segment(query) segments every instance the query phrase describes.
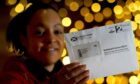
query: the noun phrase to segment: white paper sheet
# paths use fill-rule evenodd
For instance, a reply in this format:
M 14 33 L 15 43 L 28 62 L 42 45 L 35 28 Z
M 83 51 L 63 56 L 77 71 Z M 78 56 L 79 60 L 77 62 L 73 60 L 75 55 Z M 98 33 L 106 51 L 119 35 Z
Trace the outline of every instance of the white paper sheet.
M 133 71 L 134 70 L 138 70 L 138 63 L 136 53 L 136 49 L 134 45 L 134 36 L 131 24 L 131 22 L 122 22 L 124 23 L 119 23 L 107 26 L 103 26 L 101 27 L 88 29 L 73 33 L 69 33 L 65 34 L 66 45 L 67 47 L 71 62 L 78 61 L 83 64 L 86 64 L 88 69 L 90 70 L 90 78 L 94 78 L 105 77 L 111 75 L 119 74 Z

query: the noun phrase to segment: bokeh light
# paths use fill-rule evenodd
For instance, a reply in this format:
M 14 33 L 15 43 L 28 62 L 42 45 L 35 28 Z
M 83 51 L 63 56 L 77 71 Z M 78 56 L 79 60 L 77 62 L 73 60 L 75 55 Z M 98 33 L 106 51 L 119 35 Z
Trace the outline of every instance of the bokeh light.
M 107 0 L 109 4 L 110 3 L 114 3 L 116 1 L 114 0 Z
M 95 21 L 98 22 L 102 22 L 104 18 L 103 14 L 101 13 L 96 13 L 95 16 Z
M 66 56 L 67 52 L 66 48 L 64 48 L 63 51 L 62 56 L 60 57 L 62 57 Z
M 96 78 L 95 81 L 97 84 L 102 84 L 104 82 L 104 78 L 103 77 L 101 78 Z
M 24 7 L 22 3 L 21 3 L 17 4 L 17 6 L 15 7 L 15 11 L 18 13 L 22 12 L 23 10 L 24 12 Z
M 76 28 L 71 28 L 69 32 L 71 33 L 72 32 L 77 32 L 79 30 Z
M 134 15 L 136 16 L 134 18 L 135 22 L 140 23 L 140 14 L 136 14 L 138 15 Z
M 103 13 L 104 17 L 108 18 L 111 17 L 112 13 L 112 12 L 111 8 L 107 7 L 103 9 Z
M 70 5 L 70 10 L 73 11 L 77 11 L 79 8 L 79 4 L 76 2 L 71 2 Z
M 114 10 L 114 13 L 118 15 L 122 13 L 123 11 L 123 9 L 121 5 L 116 5 L 113 10 Z
M 68 13 L 66 8 L 60 8 L 58 12 L 61 17 L 66 17 Z
M 91 0 L 84 0 L 84 6 L 86 7 L 90 7 L 92 5 L 93 1 Z
M 72 22 L 71 19 L 72 18 L 66 17 L 62 19 L 62 22 L 63 26 L 68 27 L 70 26 Z
M 17 0 L 7 0 L 7 5 L 12 5 L 16 4 Z
M 92 11 L 95 12 L 99 12 L 101 9 L 101 5 L 98 3 L 93 3 L 91 6 Z
M 77 20 L 75 23 L 75 28 L 79 29 L 77 30 L 82 30 L 84 27 L 84 22 L 81 20 Z
M 135 76 L 131 76 L 129 79 L 129 83 L 132 84 L 138 84 L 139 79 Z
M 62 61 L 64 65 L 70 64 L 70 58 L 67 56 L 63 58 Z
M 93 14 L 89 13 L 87 14 L 86 14 L 84 18 L 87 23 L 89 23 L 93 21 L 94 19 L 94 18 Z
M 84 16 L 90 12 L 89 8 L 85 7 L 83 7 L 80 9 L 80 13 L 83 17 Z

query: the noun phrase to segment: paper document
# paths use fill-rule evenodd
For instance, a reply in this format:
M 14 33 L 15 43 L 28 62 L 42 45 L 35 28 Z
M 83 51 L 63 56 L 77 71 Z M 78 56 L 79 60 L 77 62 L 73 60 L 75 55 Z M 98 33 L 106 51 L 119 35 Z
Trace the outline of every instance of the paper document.
M 132 28 L 131 22 L 121 22 L 123 23 L 119 23 L 107 26 L 103 26 L 101 27 L 88 29 L 72 33 L 69 33 L 65 34 L 66 45 L 68 50 L 69 55 L 71 62 L 78 61 L 83 64 L 86 64 L 88 69 L 90 70 L 90 78 L 94 78 L 105 77 L 110 75 L 114 75 L 124 73 L 130 72 L 134 70 L 138 70 L 138 63 L 136 53 L 136 49 L 134 45 L 134 36 Z

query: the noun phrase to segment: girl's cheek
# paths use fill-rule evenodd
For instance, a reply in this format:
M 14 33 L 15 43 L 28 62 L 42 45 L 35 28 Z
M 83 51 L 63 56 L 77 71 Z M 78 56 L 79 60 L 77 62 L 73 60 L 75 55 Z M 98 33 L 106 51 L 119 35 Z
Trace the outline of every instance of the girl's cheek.
M 38 51 L 40 51 L 43 46 L 43 43 L 38 43 Z

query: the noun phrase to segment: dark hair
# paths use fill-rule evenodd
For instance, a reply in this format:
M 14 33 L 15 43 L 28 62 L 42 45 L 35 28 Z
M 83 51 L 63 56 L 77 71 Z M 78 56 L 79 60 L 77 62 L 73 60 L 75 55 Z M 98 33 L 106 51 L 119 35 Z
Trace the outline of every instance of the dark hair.
M 42 9 L 46 9 L 50 8 L 55 10 L 56 12 L 57 10 L 57 9 L 54 4 L 53 6 L 51 3 L 51 5 L 43 3 L 38 3 L 40 4 L 32 4 L 29 8 L 24 11 L 25 12 L 20 13 L 11 20 L 9 24 L 7 29 L 6 38 L 7 42 L 12 43 L 13 47 L 14 45 L 15 50 L 21 49 L 20 50 L 21 52 L 26 51 L 25 47 L 21 44 L 20 38 L 20 34 L 24 34 L 22 35 L 27 36 L 27 31 L 26 33 L 27 27 L 28 23 L 29 25 L 30 20 L 34 14 L 35 14 L 37 10 Z

